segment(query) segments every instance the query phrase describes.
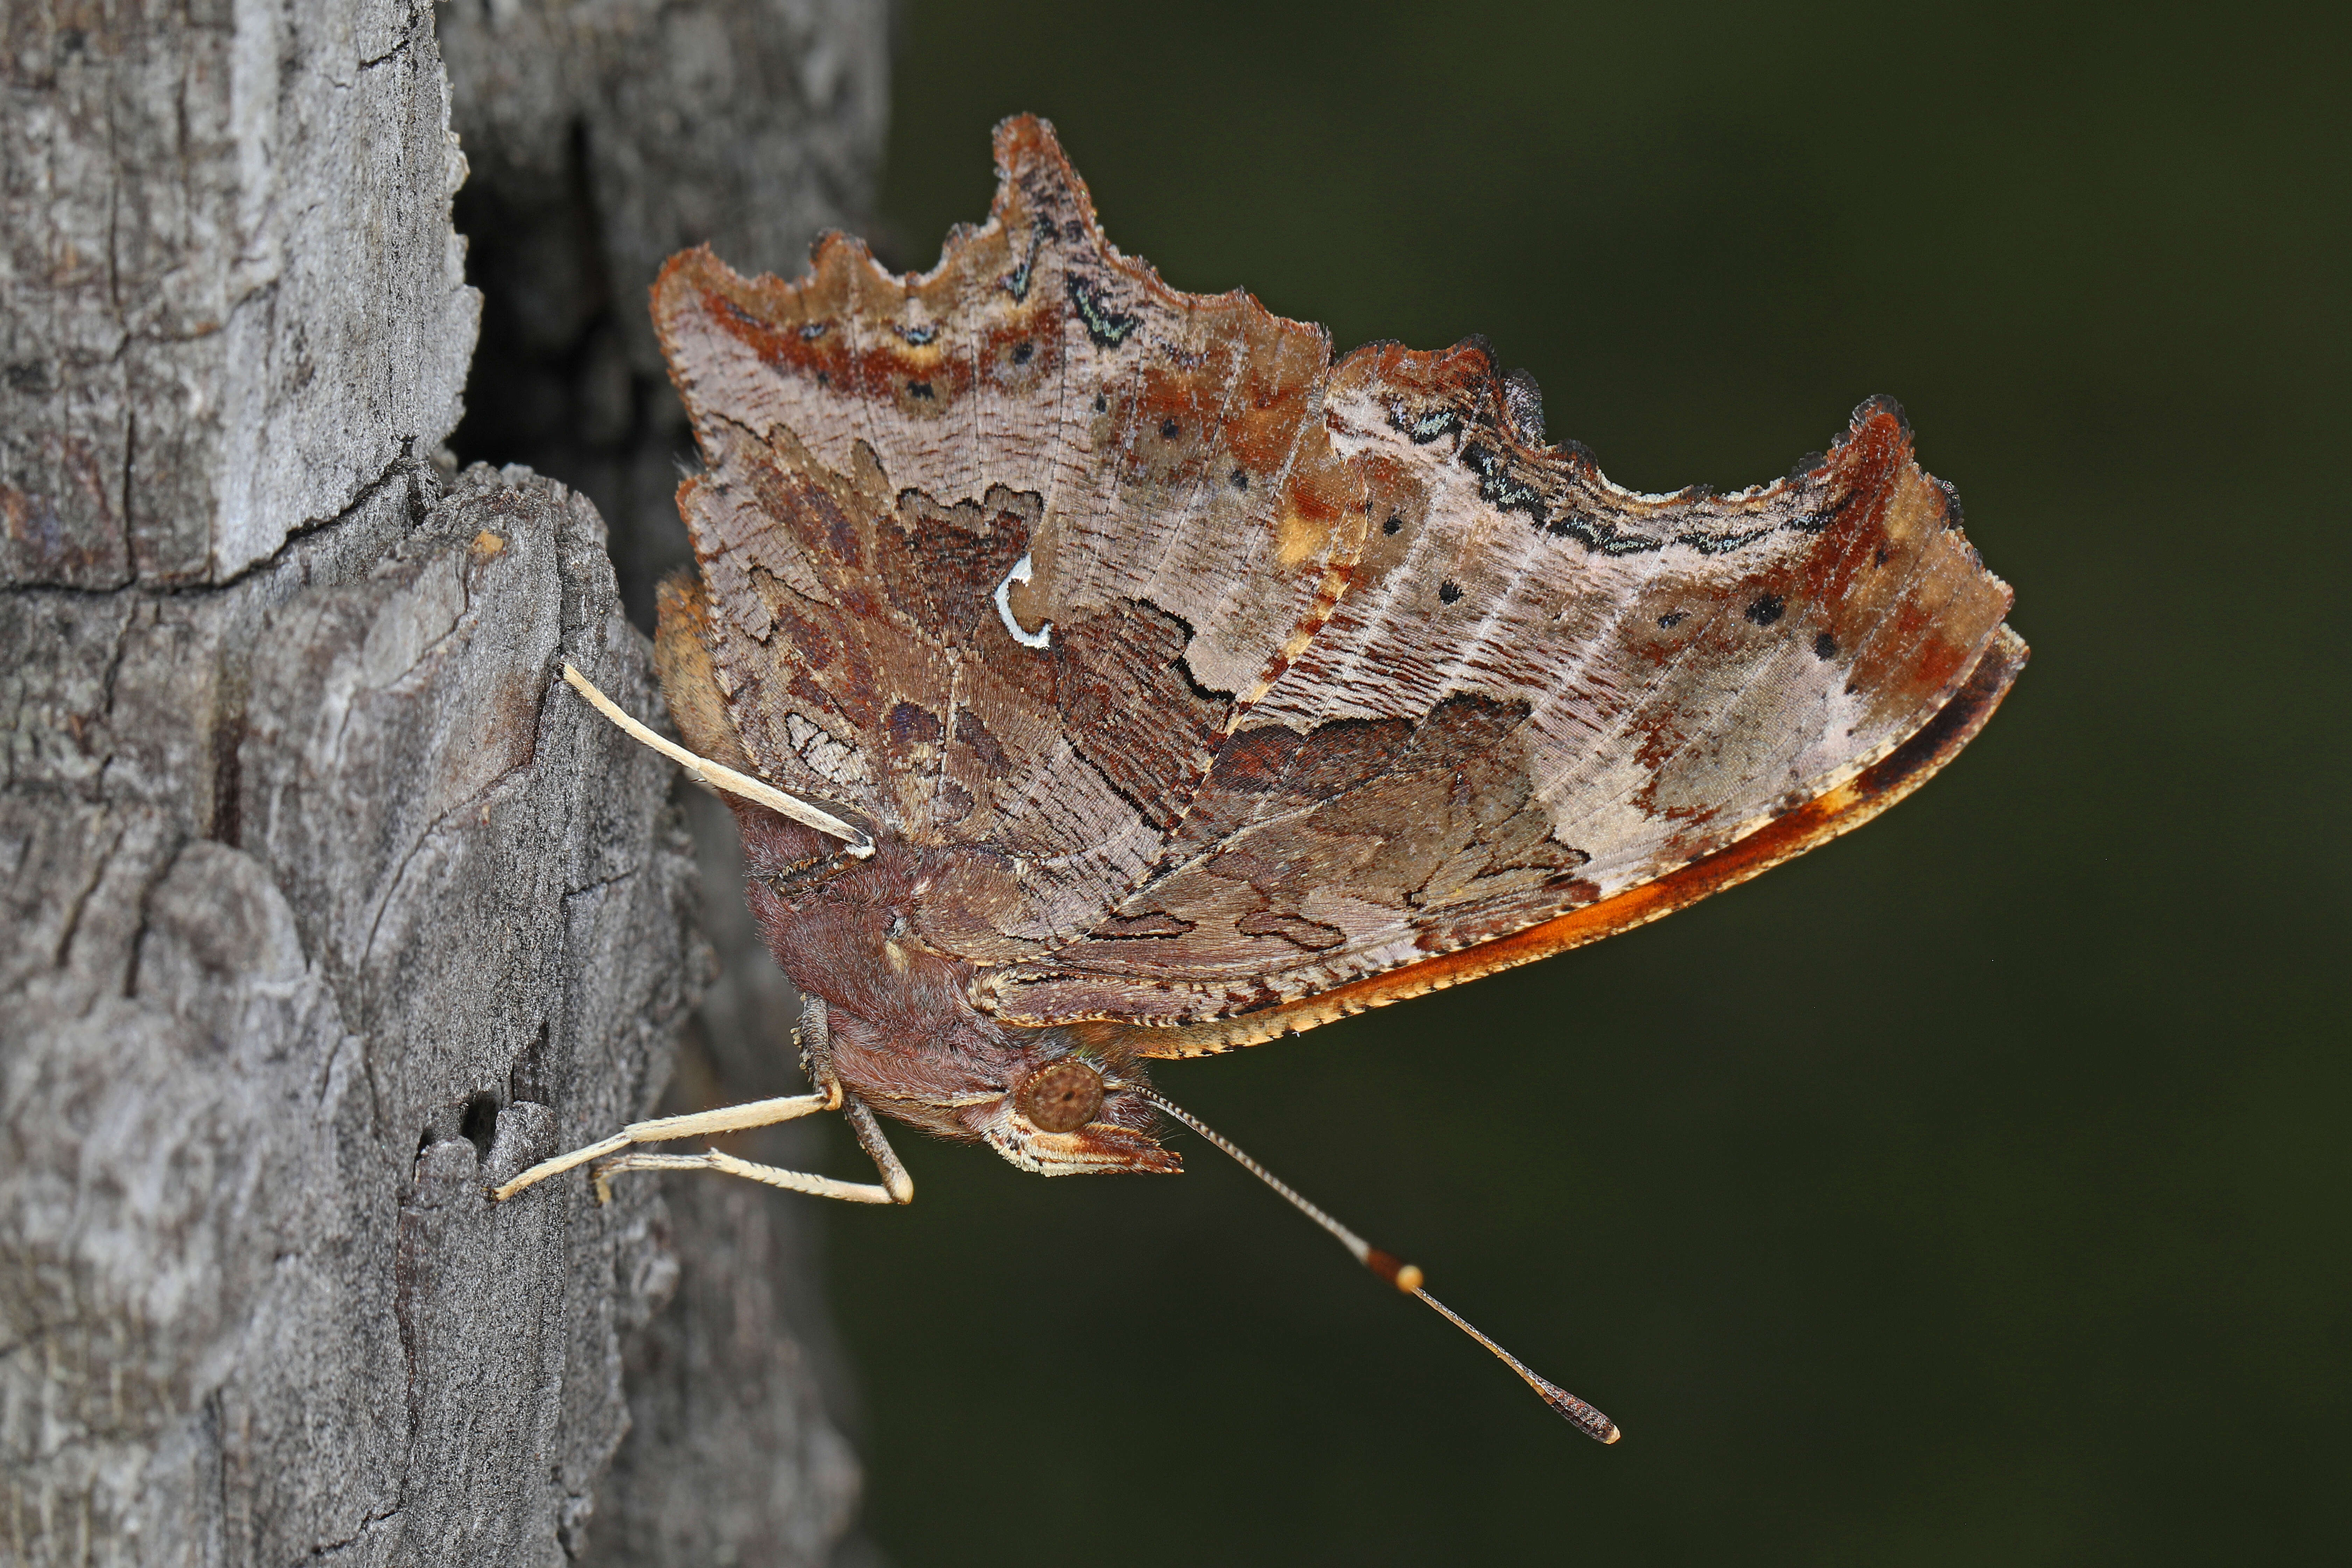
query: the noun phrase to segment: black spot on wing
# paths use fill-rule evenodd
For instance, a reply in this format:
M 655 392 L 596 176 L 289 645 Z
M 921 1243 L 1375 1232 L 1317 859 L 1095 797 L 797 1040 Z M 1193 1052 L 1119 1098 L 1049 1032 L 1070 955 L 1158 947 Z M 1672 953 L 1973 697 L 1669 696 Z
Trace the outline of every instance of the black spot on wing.
M 1389 405 L 1388 415 L 1390 425 L 1417 445 L 1428 445 L 1458 433 L 1465 426 L 1460 411 L 1448 406 L 1423 409 L 1412 409 L 1400 402 Z
M 1675 536 L 1675 542 L 1708 555 L 1719 555 L 1735 552 L 1767 537 L 1776 531 L 1778 524 L 1767 524 L 1752 530 L 1735 533 L 1711 533 L 1696 530 L 1686 531 Z
M 1040 247 L 1050 232 L 1050 226 L 1040 225 L 1032 226 L 1027 252 L 1018 267 L 1003 279 L 1003 286 L 1016 302 L 1025 301 L 1034 278 L 1034 265 Z
M 1478 476 L 1480 499 L 1500 510 L 1518 510 L 1528 516 L 1538 528 L 1546 527 L 1550 519 L 1543 492 L 1528 481 L 1511 457 L 1495 446 L 1473 440 L 1464 445 L 1459 459 Z

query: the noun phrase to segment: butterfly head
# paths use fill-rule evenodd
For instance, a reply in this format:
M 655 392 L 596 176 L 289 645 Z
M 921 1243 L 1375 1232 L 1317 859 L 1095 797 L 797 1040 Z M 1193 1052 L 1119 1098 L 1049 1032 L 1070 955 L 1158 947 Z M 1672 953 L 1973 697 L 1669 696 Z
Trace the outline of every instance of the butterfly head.
M 982 1139 L 1017 1167 L 1045 1175 L 1131 1172 L 1171 1173 L 1181 1170 L 1181 1161 L 1162 1148 L 1151 1132 L 1158 1114 L 1142 1091 L 1149 1088 L 1139 1068 L 1066 1029 L 1006 1031 L 1035 1037 L 1019 1046 L 1006 1075 L 1007 1091 L 992 1103 L 973 1108 Z
M 879 969 L 892 983 L 829 1000 L 830 1061 L 843 1086 L 881 1114 L 952 1140 L 984 1142 L 1024 1172 L 1050 1175 L 1129 1172 L 1174 1173 L 1182 1166 L 1153 1136 L 1160 1120 L 1142 1066 L 1121 1043 L 1129 1031 L 1098 1024 L 1038 1028 L 1005 1026 L 971 1005 L 965 987 L 966 968 L 911 944 L 885 943 L 891 961 Z

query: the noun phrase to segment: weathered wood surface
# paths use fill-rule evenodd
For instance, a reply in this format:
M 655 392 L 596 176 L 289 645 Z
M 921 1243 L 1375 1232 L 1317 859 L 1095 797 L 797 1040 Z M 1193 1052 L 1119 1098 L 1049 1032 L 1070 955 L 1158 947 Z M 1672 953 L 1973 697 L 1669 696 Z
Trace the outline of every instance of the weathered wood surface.
M 864 230 L 887 123 L 887 5 L 879 0 L 606 0 L 592 7 L 546 0 L 461 0 L 441 8 L 439 24 L 453 85 L 453 116 L 473 169 L 457 199 L 458 228 L 469 237 L 468 272 L 488 296 L 465 423 L 453 441 L 460 453 L 555 473 L 593 499 L 607 520 L 625 600 L 635 623 L 650 629 L 655 581 L 691 560 L 673 497 L 694 443 L 651 332 L 646 292 L 668 256 L 706 241 L 743 267 L 797 275 L 814 237 L 830 226 Z
M 857 1472 L 818 1394 L 823 1325 L 789 1214 L 694 1196 L 673 1216 L 657 1181 L 625 1184 L 601 1211 L 574 1181 L 493 1209 L 485 1181 L 653 1108 L 709 963 L 672 775 L 551 680 L 568 658 L 638 711 L 658 712 L 641 637 L 623 619 L 601 521 L 585 498 L 518 468 L 449 475 L 427 459 L 451 430 L 477 319 L 448 207 L 461 172 L 431 10 L 395 0 L 219 1 L 193 8 L 17 6 L 5 18 L 0 206 L 0 1561 L 14 1563 L 823 1562 L 847 1524 Z M 716 984 L 695 1058 L 782 1076 L 777 1041 L 723 1025 L 730 1008 L 782 1026 L 730 972 Z
M 783 1564 L 865 1562 L 866 1544 L 850 1531 L 862 1482 L 859 1463 L 833 1420 L 856 1397 L 823 1295 L 816 1238 L 826 1216 L 815 1200 L 793 1200 L 735 1181 L 685 1178 L 663 1185 L 667 1242 L 679 1266 L 677 1294 L 627 1344 L 625 1379 L 632 1426 L 598 1491 L 597 1524 L 582 1561 L 593 1564 L 755 1563 Z M 682 798 L 701 871 L 700 925 L 719 961 L 682 1039 L 678 1070 L 660 1109 L 667 1113 L 804 1091 L 790 1038 L 800 1001 L 761 946 L 742 896 L 741 858 L 730 813 L 714 796 L 690 790 Z M 742 1156 L 792 1169 L 825 1169 L 819 1128 L 802 1122 L 739 1135 L 727 1145 Z
M 864 220 L 887 123 L 887 6 L 871 0 L 615 0 L 589 8 L 539 0 L 460 0 L 437 13 L 452 82 L 452 113 L 472 167 L 456 208 L 485 303 L 465 423 L 451 439 L 460 452 L 532 464 L 593 496 L 607 521 L 624 602 L 638 626 L 650 627 L 655 582 L 690 559 L 674 494 L 693 442 L 651 333 L 646 294 L 664 259 L 706 239 L 754 265 L 796 273 L 819 231 Z M 677 1296 L 629 1345 L 626 1380 L 634 1425 L 604 1483 L 588 1561 L 598 1563 L 824 1562 L 854 1513 L 859 1472 L 826 1413 L 850 1394 L 815 1277 L 810 1206 L 721 1182 L 673 1181 L 665 1187 L 669 1238 L 682 1267 Z M 685 803 L 702 870 L 701 923 L 719 962 L 686 1037 L 683 1067 L 662 1109 L 676 1111 L 800 1090 L 789 1031 L 799 1004 L 749 922 L 733 818 L 714 799 L 689 793 Z M 739 1153 L 796 1169 L 816 1161 L 817 1129 L 799 1124 L 740 1136 Z
M 447 128 L 446 92 L 427 6 L 404 0 L 200 0 L 184 7 L 139 0 L 97 5 L 22 0 L 0 26 L 0 581 L 102 588 L 127 584 L 220 582 L 269 555 L 297 529 L 341 516 L 425 433 L 436 439 L 456 418 L 478 311 L 447 213 L 465 165 Z
M 598 1211 L 570 1184 L 536 1204 L 490 1207 L 484 1182 L 645 1109 L 688 999 L 690 869 L 661 766 L 549 681 L 565 658 L 639 704 L 651 700 L 640 638 L 619 616 L 593 510 L 546 480 L 476 469 L 441 498 L 435 470 L 418 464 L 233 586 L 175 594 L 21 591 L 6 597 L 0 639 L 30 654 L 8 678 L 10 769 L 0 828 L 10 867 L 0 1194 L 6 1463 L 0 1554 L 26 1562 L 280 1563 L 342 1552 L 373 1563 L 448 1549 L 467 1562 L 554 1562 L 578 1536 L 625 1423 L 620 1341 L 657 1306 L 674 1275 L 650 1186 Z

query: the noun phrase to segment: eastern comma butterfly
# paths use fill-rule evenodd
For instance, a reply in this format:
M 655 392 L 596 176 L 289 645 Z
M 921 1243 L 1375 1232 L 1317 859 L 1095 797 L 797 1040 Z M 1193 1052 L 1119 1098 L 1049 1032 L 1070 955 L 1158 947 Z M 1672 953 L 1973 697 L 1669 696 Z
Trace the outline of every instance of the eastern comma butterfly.
M 1165 1114 L 1242 1160 L 1376 1270 L 1476 1336 L 1583 1431 L 1613 1442 L 1610 1420 L 1529 1371 L 1423 1290 L 1421 1271 L 1366 1244 L 1150 1088 L 1148 1062 L 1238 1048 L 1559 952 L 1664 915 L 1861 825 L 1935 774 L 1990 718 L 2027 657 L 2003 619 L 2012 597 L 1965 540 L 1953 490 L 1915 466 L 1906 421 L 1890 400 L 1865 403 L 1831 451 L 1740 493 L 1623 491 L 1574 442 L 1549 443 L 1533 380 L 1500 374 L 1483 340 L 1430 353 L 1377 342 L 1333 362 L 1324 329 L 1276 317 L 1247 294 L 1185 295 L 1111 246 L 1047 123 L 1020 117 L 997 129 L 998 192 L 986 226 L 958 228 L 928 274 L 893 276 L 854 237 L 826 236 L 801 281 L 740 278 L 704 248 L 670 260 L 652 292 L 656 323 L 707 465 L 678 491 L 701 571 L 661 593 L 656 666 L 684 749 L 655 737 L 566 670 L 601 708 L 735 798 L 752 909 L 776 960 L 807 998 L 801 1044 L 817 1093 L 644 1123 L 525 1172 L 499 1198 L 562 1170 L 713 1169 L 818 1195 L 892 1204 L 913 1196 L 877 1116 L 995 1150 L 1039 1174 L 1178 1170 L 1156 1132 Z M 839 1109 L 884 1177 L 875 1185 L 635 1147 Z

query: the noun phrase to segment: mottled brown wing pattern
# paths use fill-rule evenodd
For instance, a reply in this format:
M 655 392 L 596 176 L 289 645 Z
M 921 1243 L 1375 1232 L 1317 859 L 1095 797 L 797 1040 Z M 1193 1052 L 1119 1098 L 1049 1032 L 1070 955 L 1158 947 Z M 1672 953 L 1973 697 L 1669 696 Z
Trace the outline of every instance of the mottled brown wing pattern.
M 1478 343 L 1437 354 L 1376 345 L 1337 369 L 1325 413 L 1339 457 L 1363 474 L 1375 523 L 1349 594 L 1225 745 L 1164 860 L 1088 937 L 983 977 L 982 996 L 1010 1022 L 1041 1023 L 1097 1017 L 1175 1026 L 1261 1012 L 1509 935 L 1668 877 L 1832 795 L 1937 716 L 1991 645 L 2011 596 L 1964 541 L 1949 491 L 1917 470 L 1902 416 L 1889 402 L 1865 405 L 1835 450 L 1780 481 L 1734 495 L 1642 496 L 1611 487 L 1581 447 L 1550 447 Z
M 1853 778 L 1750 834 L 1675 870 L 1496 939 L 1428 957 L 1274 1006 L 1181 1026 L 1118 1029 L 1125 1047 L 1149 1058 L 1180 1058 L 1209 1055 L 1298 1032 L 1380 1006 L 1537 961 L 1651 921 L 1759 874 L 1867 822 L 1910 794 L 1943 767 L 1981 730 L 2023 667 L 2028 649 L 2005 625 L 2000 629 L 1958 691 L 1923 729 Z
M 1245 295 L 1184 296 L 1109 246 L 1047 126 L 1024 118 L 998 129 L 999 194 L 985 226 L 957 230 L 932 272 L 890 276 L 855 240 L 828 237 L 801 282 L 741 279 L 700 250 L 675 259 L 656 288 L 655 316 L 709 465 L 679 492 L 705 583 L 666 596 L 662 650 L 673 706 L 698 749 L 866 818 L 928 853 L 911 916 L 924 942 L 978 966 L 973 1000 L 1014 1025 L 1109 1020 L 1171 1029 L 1171 1050 L 1223 1048 L 1307 1016 L 1348 1010 L 1618 929 L 1844 830 L 1895 797 L 1876 770 L 1970 690 L 1979 723 L 2024 658 L 2000 623 L 2010 594 L 1967 546 L 1949 490 L 1917 469 L 1898 409 L 1866 404 L 1832 452 L 1743 493 L 1640 495 L 1612 486 L 1580 447 L 1545 445 L 1532 382 L 1500 379 L 1482 342 L 1433 353 L 1371 344 L 1332 369 L 1321 329 L 1276 319 Z M 1966 741 L 1959 736 L 1897 770 L 1910 789 Z
M 982 964 L 1038 954 L 1085 931 L 1158 863 L 1221 743 L 1331 610 L 1360 551 L 1366 514 L 1359 473 L 1335 457 L 1321 413 L 1329 354 L 1321 329 L 1276 319 L 1245 295 L 1184 296 L 1104 240 L 1087 194 L 1043 122 L 1023 119 L 999 128 L 1000 192 L 987 226 L 957 231 L 933 271 L 904 279 L 882 270 L 858 241 L 828 236 L 801 282 L 740 279 L 703 250 L 674 259 L 655 289 L 656 322 L 697 430 L 709 470 L 680 488 L 708 596 L 672 595 L 665 639 L 703 647 L 735 745 L 761 774 L 943 853 L 918 915 L 927 942 Z

